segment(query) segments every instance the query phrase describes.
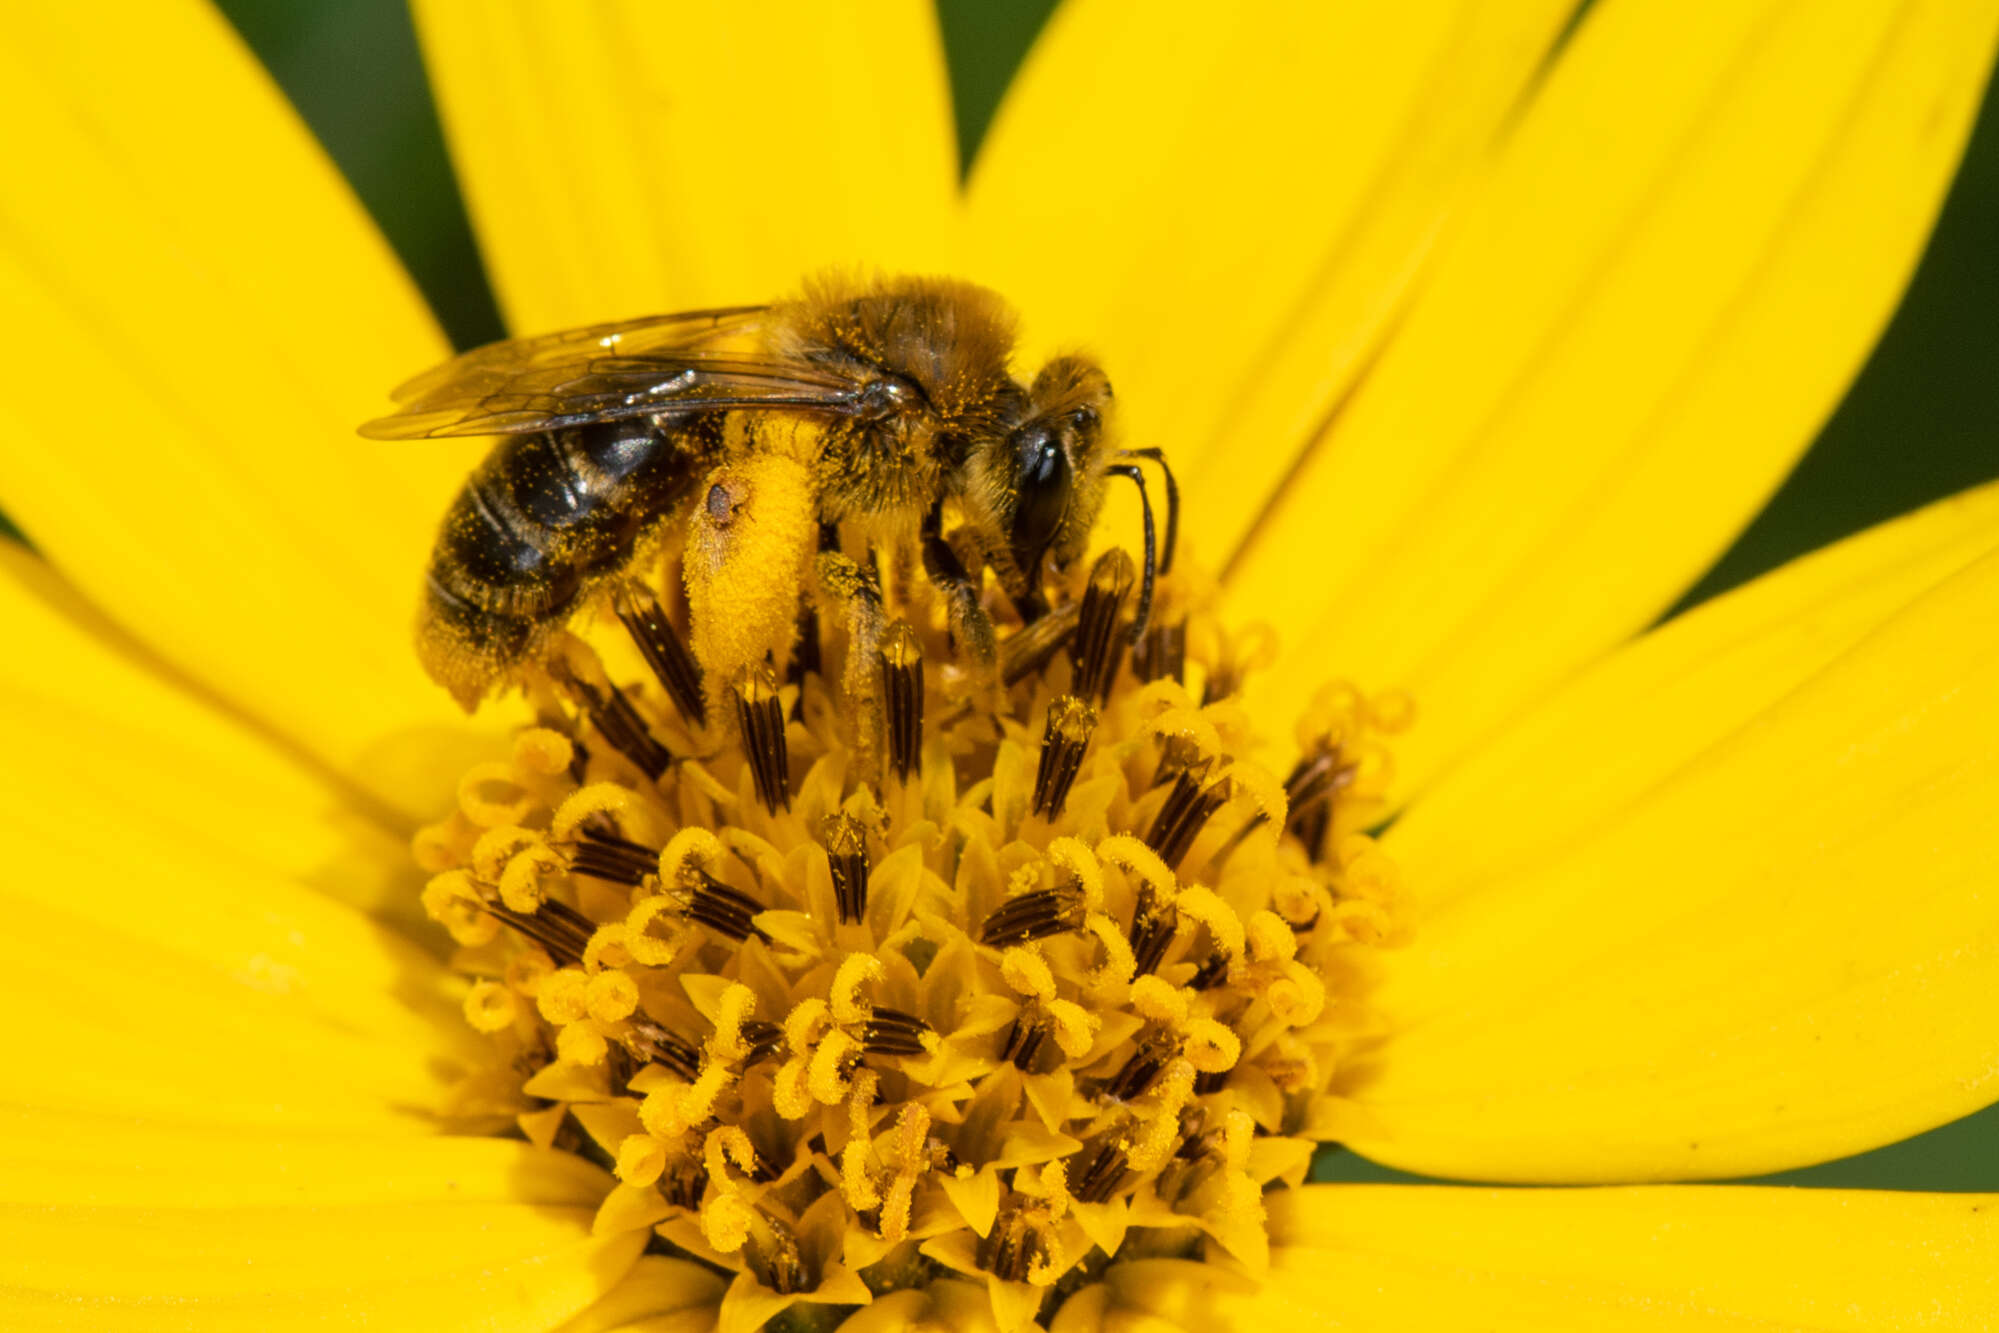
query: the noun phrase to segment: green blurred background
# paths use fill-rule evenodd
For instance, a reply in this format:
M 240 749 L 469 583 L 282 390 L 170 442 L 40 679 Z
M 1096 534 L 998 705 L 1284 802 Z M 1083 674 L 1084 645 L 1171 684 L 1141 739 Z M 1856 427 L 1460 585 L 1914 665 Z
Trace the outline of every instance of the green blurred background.
M 1688 597 L 1688 603 L 1720 592 L 1807 549 L 1999 474 L 1999 163 L 1999 117 L 1988 95 L 1962 171 L 1907 299 L 1850 395 L 1774 502 Z M 396 0 L 354 0 L 338 5 L 281 0 L 222 0 L 222 8 L 271 69 L 373 211 L 460 347 L 490 340 L 503 334 L 452 178 L 407 13 Z M 1053 6 L 1052 0 L 939 0 L 964 160 L 969 161 L 1010 76 Z M 1806 1185 L 1999 1191 L 1999 1107 L 1912 1140 L 1862 1156 L 1770 1179 Z M 1323 1179 L 1409 1179 L 1334 1151 L 1322 1156 L 1316 1173 Z

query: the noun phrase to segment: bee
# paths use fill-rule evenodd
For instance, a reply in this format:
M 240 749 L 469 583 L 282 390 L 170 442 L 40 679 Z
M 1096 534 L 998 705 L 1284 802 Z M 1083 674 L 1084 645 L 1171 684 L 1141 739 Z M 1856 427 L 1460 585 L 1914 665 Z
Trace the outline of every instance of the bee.
M 469 710 L 539 657 L 553 635 L 663 537 L 682 535 L 697 665 L 726 679 L 756 657 L 783 659 L 808 591 L 850 624 L 874 633 L 880 608 L 873 553 L 908 553 L 945 600 L 953 637 L 982 669 L 992 669 L 996 636 L 980 592 L 988 568 L 1029 627 L 1051 612 L 1043 580 L 1068 568 L 1085 550 L 1113 475 L 1146 485 L 1133 457 L 1164 463 L 1157 450 L 1118 451 L 1108 444 L 1113 393 L 1102 368 L 1082 355 L 1053 358 L 1026 384 L 1013 377 L 1014 316 L 997 294 L 955 278 L 899 277 L 862 282 L 822 279 L 788 301 L 645 317 L 491 344 L 462 354 L 395 389 L 396 411 L 360 427 L 369 439 L 500 436 L 444 514 L 425 578 L 416 642 L 425 669 Z M 1148 499 L 1142 589 L 1133 636 L 1143 629 L 1158 568 Z M 736 597 L 735 589 L 776 587 L 773 598 Z M 730 579 L 742 564 L 756 564 L 755 579 Z M 642 619 L 660 612 L 621 607 Z

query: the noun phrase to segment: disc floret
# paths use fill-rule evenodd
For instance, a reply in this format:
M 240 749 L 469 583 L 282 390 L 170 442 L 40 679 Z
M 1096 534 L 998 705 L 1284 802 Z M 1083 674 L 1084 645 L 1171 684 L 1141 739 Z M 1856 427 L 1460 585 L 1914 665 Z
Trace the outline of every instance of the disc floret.
M 747 721 L 728 695 L 694 707 L 660 589 L 621 588 L 596 641 L 564 640 L 538 725 L 519 734 L 510 758 L 468 771 L 452 815 L 418 835 L 427 909 L 457 941 L 467 1021 L 491 1042 L 492 1062 L 466 1083 L 465 1110 L 598 1160 L 617 1176 L 599 1227 L 651 1227 L 662 1245 L 736 1275 L 728 1300 L 768 1318 L 793 1305 L 852 1306 L 901 1289 L 979 1286 L 1003 1328 L 1039 1318 L 1117 1262 L 1190 1254 L 1253 1271 L 1264 1265 L 1263 1192 L 1302 1180 L 1315 1142 L 1339 1135 L 1338 1073 L 1367 1034 L 1366 953 L 1402 939 L 1394 865 L 1365 831 L 1382 816 L 1390 767 L 1382 739 L 1410 722 L 1406 700 L 1332 685 L 1304 711 L 1289 779 L 1264 766 L 1241 696 L 1271 651 L 1264 634 L 1228 635 L 1185 567 L 1161 585 L 1147 633 L 1175 651 L 1129 654 L 1129 558 L 1118 552 L 1077 582 L 1071 644 L 993 684 L 962 664 L 942 614 L 918 596 L 899 606 L 891 652 L 869 645 L 892 707 L 847 707 L 838 635 L 821 645 L 826 671 L 761 672 Z

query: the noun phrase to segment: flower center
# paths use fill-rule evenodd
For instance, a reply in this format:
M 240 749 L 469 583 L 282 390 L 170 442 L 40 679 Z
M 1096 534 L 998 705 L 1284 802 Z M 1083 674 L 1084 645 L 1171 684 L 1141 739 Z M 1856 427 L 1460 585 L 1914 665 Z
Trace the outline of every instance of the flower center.
M 528 1137 L 597 1158 L 618 1176 L 599 1225 L 654 1228 L 664 1245 L 753 1279 L 770 1293 L 835 1305 L 960 1277 L 986 1283 L 1003 1325 L 1036 1316 L 1117 1261 L 1167 1254 L 1263 1263 L 1263 1190 L 1300 1180 L 1339 1116 L 1330 1078 L 1364 1031 L 1354 955 L 1394 938 L 1394 868 L 1364 830 L 1380 819 L 1389 764 L 1379 739 L 1410 721 L 1407 701 L 1331 685 L 1305 711 L 1287 779 L 1257 763 L 1240 693 L 1272 653 L 1268 633 L 1229 634 L 1216 616 L 1214 587 L 1183 567 L 1161 585 L 1146 632 L 1133 641 L 1132 560 L 1113 550 L 1046 620 L 1007 638 L 997 681 L 968 668 L 925 589 L 884 596 L 888 629 L 867 646 L 808 624 L 787 676 L 768 666 L 706 689 L 665 603 L 673 578 L 619 586 L 592 642 L 563 636 L 531 691 L 543 723 L 518 735 L 511 758 L 465 773 L 452 814 L 417 837 L 427 909 L 457 940 L 468 1022 L 491 1037 L 492 1062 L 465 1089 L 468 1113 L 511 1116 Z

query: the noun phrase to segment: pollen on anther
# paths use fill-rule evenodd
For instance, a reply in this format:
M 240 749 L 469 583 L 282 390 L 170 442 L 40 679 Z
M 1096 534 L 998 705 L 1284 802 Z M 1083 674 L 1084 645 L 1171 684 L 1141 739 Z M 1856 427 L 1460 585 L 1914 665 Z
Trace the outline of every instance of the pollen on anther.
M 924 703 L 923 654 L 915 633 L 906 622 L 896 622 L 885 635 L 879 655 L 884 705 L 885 740 L 888 762 L 897 777 L 906 781 L 920 767 Z
M 614 599 L 615 613 L 683 717 L 698 727 L 706 724 L 707 716 L 700 667 L 657 599 L 640 589 L 620 589 Z
M 844 922 L 859 922 L 866 908 L 870 861 L 865 832 L 860 821 L 842 812 L 828 819 L 825 826 L 824 841 L 839 919 Z
M 1074 695 L 1061 695 L 1051 702 L 1045 723 L 1031 807 L 1033 813 L 1053 820 L 1061 814 L 1080 769 L 1090 740 L 1098 721 L 1097 711 Z
M 759 799 L 770 813 L 790 807 L 789 761 L 783 710 L 774 672 L 766 665 L 747 673 L 731 691 L 745 756 L 749 764 Z
M 1124 602 L 1137 578 L 1131 558 L 1119 547 L 1105 552 L 1094 565 L 1079 611 L 1075 639 L 1070 648 L 1075 666 L 1075 692 L 1085 700 L 1107 701 L 1125 646 L 1124 634 L 1119 633 L 1118 618 Z

